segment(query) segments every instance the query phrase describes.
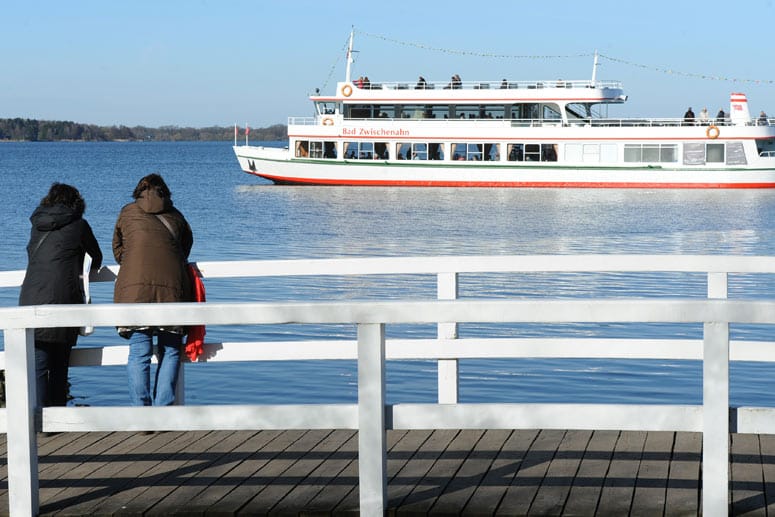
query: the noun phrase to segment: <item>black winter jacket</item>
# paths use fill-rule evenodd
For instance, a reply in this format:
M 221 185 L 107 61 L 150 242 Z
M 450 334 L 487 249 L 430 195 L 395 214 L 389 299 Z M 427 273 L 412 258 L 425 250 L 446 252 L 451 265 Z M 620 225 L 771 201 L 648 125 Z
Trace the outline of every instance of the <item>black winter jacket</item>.
M 32 226 L 29 244 L 27 245 L 28 265 L 20 294 L 19 305 L 61 304 L 84 303 L 82 277 L 84 254 L 88 253 L 92 258 L 92 269 L 99 269 L 102 263 L 103 256 L 89 224 L 74 210 L 63 205 L 38 206 L 30 217 Z M 48 328 L 36 329 L 35 334 L 36 341 L 75 345 L 79 328 L 72 328 Z

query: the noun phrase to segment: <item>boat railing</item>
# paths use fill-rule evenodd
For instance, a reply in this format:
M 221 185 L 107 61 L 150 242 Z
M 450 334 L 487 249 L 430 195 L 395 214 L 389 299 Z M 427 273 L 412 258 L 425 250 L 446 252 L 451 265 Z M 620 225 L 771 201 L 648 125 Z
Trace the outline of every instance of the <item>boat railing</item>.
M 726 515 L 729 499 L 729 432 L 775 434 L 775 408 L 735 408 L 729 415 L 730 360 L 775 362 L 775 342 L 730 340 L 730 324 L 775 325 L 775 302 L 744 289 L 761 285 L 775 273 L 775 257 L 652 255 L 524 256 L 424 257 L 204 262 L 197 264 L 208 282 L 220 278 L 275 277 L 341 277 L 379 275 L 381 285 L 387 277 L 410 278 L 427 275 L 435 279 L 427 298 L 352 300 L 330 301 L 197 303 L 54 305 L 0 308 L 0 326 L 5 341 L 2 363 L 6 373 L 7 409 L 0 410 L 0 430 L 7 433 L 9 507 L 11 515 L 37 515 L 38 505 L 37 431 L 241 430 L 272 429 L 357 429 L 361 513 L 381 516 L 387 505 L 386 429 L 592 429 L 702 432 L 702 491 L 704 515 Z M 147 407 L 35 407 L 34 329 L 44 327 L 108 327 L 142 325 L 273 325 L 292 323 L 300 325 L 336 324 L 353 325 L 355 339 L 237 343 L 206 343 L 204 361 L 355 360 L 357 364 L 357 402 L 350 404 L 321 404 L 310 391 L 308 402 L 296 404 Z M 597 358 L 690 360 L 702 362 L 702 404 L 590 404 L 574 402 L 571 394 L 567 403 L 460 403 L 458 399 L 458 363 L 463 358 Z M 648 337 L 648 333 L 629 339 L 589 338 L 588 328 L 573 338 L 467 338 L 458 336 L 460 323 L 529 325 L 647 323 L 700 324 L 702 333 L 694 339 Z M 438 360 L 438 404 L 386 404 L 385 362 L 396 359 Z M 548 275 L 574 283 L 563 275 L 577 275 L 578 290 L 590 294 L 574 297 L 537 293 L 533 296 L 476 296 L 475 287 L 498 281 L 498 275 Z M 74 348 L 74 364 L 126 364 L 126 347 L 109 346 L 80 348 Z M 428 339 L 387 339 L 385 325 L 435 324 L 438 336 Z M 631 275 L 636 297 L 599 296 L 594 275 L 614 275 L 618 287 Z M 666 294 L 663 275 L 685 274 L 696 280 L 677 282 L 678 295 Z M 0 287 L 17 287 L 23 279 L 24 271 L 0 272 Z M 110 265 L 94 277 L 93 281 L 113 281 L 119 267 Z M 459 298 L 463 283 L 474 291 Z M 641 292 L 649 282 L 655 287 L 651 294 Z M 731 284 L 737 297 L 728 299 Z M 210 291 L 218 300 L 229 297 Z
M 618 81 L 562 80 L 518 80 L 514 81 L 506 79 L 494 81 L 462 81 L 454 84 L 450 81 L 420 83 L 407 81 L 369 83 L 360 88 L 366 90 L 429 90 L 462 89 L 466 90 L 523 89 L 566 88 L 611 88 L 622 89 L 622 83 Z
M 600 116 L 594 116 L 589 118 L 577 119 L 570 119 L 566 125 L 571 126 L 616 127 L 672 127 L 715 126 L 720 127 L 732 125 L 729 120 L 714 120 L 687 122 L 682 117 L 659 118 L 616 118 Z M 357 122 L 387 124 L 403 123 L 407 121 L 423 120 L 424 122 L 458 120 L 476 123 L 499 121 L 506 121 L 511 127 L 535 127 L 556 126 L 563 123 L 558 119 L 524 119 L 514 118 L 506 119 L 500 118 L 478 117 L 450 119 L 412 116 L 403 118 L 382 117 L 378 118 L 340 118 L 339 120 L 350 122 Z M 288 126 L 329 125 L 323 120 L 331 118 L 331 116 L 320 116 L 316 117 L 288 117 Z M 762 122 L 756 119 L 752 119 L 740 125 L 751 126 L 766 126 Z M 774 119 L 771 125 L 775 125 Z

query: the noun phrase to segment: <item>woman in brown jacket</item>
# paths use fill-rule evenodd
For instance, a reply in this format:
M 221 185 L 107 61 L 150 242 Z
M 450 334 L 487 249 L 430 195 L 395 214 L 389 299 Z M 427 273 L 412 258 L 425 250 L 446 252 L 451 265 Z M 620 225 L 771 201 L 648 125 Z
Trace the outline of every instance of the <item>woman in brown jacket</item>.
M 115 284 L 114 303 L 153 303 L 193 301 L 192 285 L 187 270 L 187 261 L 193 242 L 192 232 L 185 218 L 173 205 L 169 189 L 160 175 L 150 174 L 140 180 L 132 195 L 135 201 L 122 208 L 114 230 L 113 249 L 115 260 L 121 267 Z M 181 347 L 185 328 L 181 327 L 148 327 L 119 328 L 119 334 L 130 340 L 130 348 L 127 364 L 131 404 L 136 405 L 170 405 L 174 402 Z M 150 366 L 154 334 L 158 339 L 158 366 L 156 370 L 154 391 L 150 390 Z

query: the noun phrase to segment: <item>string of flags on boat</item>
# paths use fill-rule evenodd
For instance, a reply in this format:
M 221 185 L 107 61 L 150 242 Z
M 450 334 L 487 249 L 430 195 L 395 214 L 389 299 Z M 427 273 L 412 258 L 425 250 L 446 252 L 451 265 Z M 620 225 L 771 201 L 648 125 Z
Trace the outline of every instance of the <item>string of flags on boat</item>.
M 504 59 L 532 59 L 536 60 L 587 57 L 592 57 L 594 53 L 588 53 L 565 55 L 522 55 L 490 53 L 435 47 L 419 43 L 399 40 L 378 34 L 357 30 L 358 34 L 400 45 L 455 55 Z M 775 80 L 767 79 L 745 79 L 698 73 L 686 72 L 667 67 L 646 65 L 598 53 L 598 57 L 621 64 L 667 74 L 709 80 L 761 85 L 768 85 L 775 84 Z

